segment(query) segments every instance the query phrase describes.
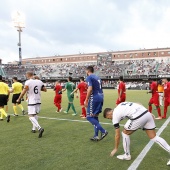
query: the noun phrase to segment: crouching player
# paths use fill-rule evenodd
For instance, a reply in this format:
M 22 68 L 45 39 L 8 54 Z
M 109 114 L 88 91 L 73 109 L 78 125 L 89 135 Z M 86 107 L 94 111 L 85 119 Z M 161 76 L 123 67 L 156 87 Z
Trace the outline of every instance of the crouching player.
M 126 123 L 124 127 L 124 129 L 122 133 L 123 141 L 124 154 L 122 155 L 117 156 L 118 159 L 125 160 L 131 160 L 130 147 L 130 135 L 134 132 L 139 129 L 143 129 L 146 133 L 149 138 L 154 142 L 155 142 L 160 145 L 163 149 L 170 153 L 170 147 L 166 141 L 162 138 L 158 136 L 156 136 L 155 127 L 155 123 L 153 117 L 153 115 L 143 106 L 139 104 L 130 102 L 124 102 L 120 104 L 113 110 L 111 108 L 107 108 L 105 109 L 103 114 L 104 118 L 111 119 L 115 128 L 115 147 L 111 153 L 111 157 L 112 156 L 117 152 L 120 141 L 120 133 L 119 122 L 124 119 L 128 118 L 129 119 Z M 166 164 L 170 166 L 170 161 Z

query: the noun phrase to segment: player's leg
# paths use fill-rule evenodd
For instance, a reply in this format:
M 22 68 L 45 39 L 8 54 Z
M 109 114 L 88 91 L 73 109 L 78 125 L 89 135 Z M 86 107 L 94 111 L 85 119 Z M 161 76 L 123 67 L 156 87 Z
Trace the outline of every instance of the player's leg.
M 158 115 L 158 118 L 155 119 L 162 119 L 161 114 L 161 110 L 159 104 L 159 95 L 157 95 L 154 99 L 154 104 L 156 107 Z
M 167 112 L 168 110 L 168 106 L 170 103 L 169 103 L 167 98 L 165 98 L 164 101 L 164 116 L 161 118 L 166 119 Z
M 21 103 L 21 99 L 20 102 L 17 103 L 17 105 L 21 110 L 23 115 L 25 115 L 25 112 L 23 107 Z M 20 94 L 16 94 L 16 98 L 18 98 L 16 100 L 19 98 Z
M 80 99 L 80 103 L 82 110 L 82 116 L 80 117 L 85 118 L 86 118 L 86 109 L 84 105 L 84 104 L 86 97 L 87 96 L 81 96 Z
M 148 104 L 149 106 L 148 110 L 149 110 L 150 113 L 152 113 L 152 110 L 153 98 L 151 98 Z
M 69 99 L 71 107 L 74 113 L 71 115 L 76 116 L 77 114 L 77 113 L 74 106 L 73 102 L 74 100 L 74 96 L 70 96 Z
M 54 99 L 54 104 L 57 108 L 57 111 L 55 112 L 59 112 L 59 108 L 57 100 L 57 96 L 55 96 Z
M 14 112 L 14 116 L 18 116 L 17 108 L 16 104 L 17 102 L 16 101 L 18 98 L 16 94 L 13 94 L 12 98 L 13 108 Z

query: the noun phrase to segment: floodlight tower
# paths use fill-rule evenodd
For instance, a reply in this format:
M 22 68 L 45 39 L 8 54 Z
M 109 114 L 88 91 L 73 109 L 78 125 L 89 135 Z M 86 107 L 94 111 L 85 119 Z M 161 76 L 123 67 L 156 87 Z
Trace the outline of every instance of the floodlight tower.
M 17 44 L 19 48 L 19 65 L 23 64 L 22 63 L 22 57 L 21 42 L 21 33 L 23 28 L 25 28 L 25 18 L 24 14 L 21 14 L 23 13 L 16 11 L 18 12 L 13 13 L 12 15 L 12 19 L 14 27 L 18 29 L 17 30 L 19 34 L 19 42 Z

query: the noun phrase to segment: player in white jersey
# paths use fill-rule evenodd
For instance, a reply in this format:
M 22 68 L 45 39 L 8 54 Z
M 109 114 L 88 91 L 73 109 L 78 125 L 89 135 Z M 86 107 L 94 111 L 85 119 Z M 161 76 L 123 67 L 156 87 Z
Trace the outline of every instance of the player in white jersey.
M 156 136 L 155 128 L 155 124 L 153 116 L 145 107 L 140 104 L 129 102 L 124 102 L 120 104 L 114 109 L 114 110 L 110 108 L 106 108 L 103 113 L 104 118 L 111 119 L 115 128 L 115 147 L 113 151 L 111 152 L 111 156 L 112 156 L 117 152 L 120 140 L 120 133 L 119 122 L 124 119 L 128 119 L 128 120 L 124 126 L 124 129 L 122 133 L 123 141 L 123 146 L 125 154 L 117 156 L 118 159 L 125 160 L 131 160 L 130 149 L 130 135 L 134 132 L 139 129 L 143 129 L 146 133 L 149 138 L 154 142 L 155 142 L 160 145 L 163 149 L 170 153 L 170 147 L 166 141 L 162 138 L 158 136 Z M 170 161 L 166 164 L 170 166 Z
M 25 94 L 27 91 L 28 103 L 28 111 L 29 119 L 32 123 L 33 125 L 32 132 L 35 133 L 37 128 L 39 132 L 39 136 L 37 137 L 41 138 L 44 131 L 43 127 L 42 129 L 38 122 L 38 118 L 37 113 L 39 112 L 39 108 L 41 103 L 41 91 L 47 91 L 42 81 L 38 80 L 35 80 L 33 76 L 33 72 L 28 72 L 27 71 L 26 76 L 28 80 L 25 83 L 24 89 L 23 90 L 20 96 L 17 101 L 21 101 L 20 100 Z

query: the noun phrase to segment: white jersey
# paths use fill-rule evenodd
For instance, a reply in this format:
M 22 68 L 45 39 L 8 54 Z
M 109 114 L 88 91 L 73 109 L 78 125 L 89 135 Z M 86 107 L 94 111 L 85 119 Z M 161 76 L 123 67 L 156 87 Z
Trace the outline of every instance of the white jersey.
M 130 102 L 123 102 L 119 104 L 113 111 L 113 116 L 112 121 L 114 125 L 119 124 L 120 121 L 126 118 L 130 119 L 132 120 L 136 118 L 146 111 L 148 110 L 143 106 L 139 104 Z
M 43 82 L 40 80 L 36 80 L 30 79 L 25 82 L 25 86 L 28 86 L 28 93 L 27 91 L 28 99 L 28 106 L 32 105 L 41 104 L 41 92 L 42 86 L 44 86 Z

